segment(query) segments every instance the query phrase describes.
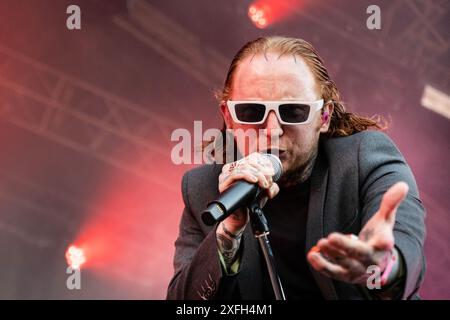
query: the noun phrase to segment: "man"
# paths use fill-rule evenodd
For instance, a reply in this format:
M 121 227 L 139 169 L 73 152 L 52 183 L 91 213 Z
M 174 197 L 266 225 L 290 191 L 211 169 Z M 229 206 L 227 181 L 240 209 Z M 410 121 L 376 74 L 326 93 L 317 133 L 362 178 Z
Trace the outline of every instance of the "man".
M 220 106 L 226 128 L 238 132 L 259 129 L 258 139 L 267 138 L 269 151 L 278 153 L 283 166 L 283 175 L 277 183 L 273 182 L 274 167 L 259 151 L 256 143 L 249 143 L 236 132 L 234 138 L 243 159 L 223 165 L 215 164 L 203 166 L 185 173 L 182 183 L 182 193 L 185 207 L 181 220 L 174 261 L 175 274 L 170 283 L 167 298 L 172 299 L 274 299 L 263 257 L 250 227 L 247 209 L 240 209 L 212 228 L 202 223 L 201 214 L 208 202 L 215 199 L 235 181 L 242 180 L 257 184 L 265 191 L 268 199 L 263 209 L 269 224 L 271 242 L 281 282 L 287 299 L 415 299 L 426 269 L 423 248 L 425 234 L 424 211 L 413 175 L 401 154 L 390 139 L 381 132 L 366 130 L 371 127 L 380 128 L 377 122 L 346 112 L 335 84 L 330 78 L 319 56 L 310 44 L 300 39 L 277 37 L 260 38 L 245 45 L 237 54 L 231 64 L 224 88 L 220 95 Z M 374 274 L 380 277 L 369 278 Z

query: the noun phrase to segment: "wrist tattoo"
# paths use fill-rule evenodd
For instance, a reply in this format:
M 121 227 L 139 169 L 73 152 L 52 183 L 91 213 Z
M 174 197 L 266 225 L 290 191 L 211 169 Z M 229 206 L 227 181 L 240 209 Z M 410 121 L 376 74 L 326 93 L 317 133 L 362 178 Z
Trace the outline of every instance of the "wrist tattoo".
M 225 228 L 224 224 L 221 222 L 222 228 L 217 229 L 219 230 L 216 235 L 218 247 L 224 259 L 224 261 L 227 267 L 231 266 L 235 260 L 238 251 L 240 246 L 240 242 L 242 235 L 243 231 L 239 235 L 235 235 Z
M 235 234 L 230 231 L 226 228 L 224 223 L 221 223 L 222 229 L 226 235 L 227 235 L 233 239 L 238 239 L 238 241 L 241 237 L 243 233 L 243 230 Z

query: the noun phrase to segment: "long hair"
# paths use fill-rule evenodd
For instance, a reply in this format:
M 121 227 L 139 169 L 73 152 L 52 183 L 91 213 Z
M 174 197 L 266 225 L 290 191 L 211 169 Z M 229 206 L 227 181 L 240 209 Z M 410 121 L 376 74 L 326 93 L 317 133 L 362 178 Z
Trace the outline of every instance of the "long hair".
M 248 43 L 241 48 L 234 57 L 230 65 L 222 91 L 216 92 L 216 97 L 221 105 L 231 98 L 234 77 L 239 63 L 249 56 L 271 52 L 279 53 L 280 56 L 287 55 L 298 56 L 304 59 L 311 70 L 320 87 L 322 99 L 326 102 L 330 102 L 334 106 L 330 121 L 330 125 L 328 131 L 321 134 L 328 137 L 341 137 L 350 135 L 370 128 L 377 129 L 382 129 L 386 128 L 380 124 L 381 117 L 373 118 L 369 118 L 357 115 L 346 111 L 343 101 L 335 83 L 330 77 L 328 72 L 322 60 L 313 46 L 306 41 L 301 39 L 276 36 L 269 37 L 261 37 Z M 224 123 L 222 131 L 224 139 L 226 135 Z

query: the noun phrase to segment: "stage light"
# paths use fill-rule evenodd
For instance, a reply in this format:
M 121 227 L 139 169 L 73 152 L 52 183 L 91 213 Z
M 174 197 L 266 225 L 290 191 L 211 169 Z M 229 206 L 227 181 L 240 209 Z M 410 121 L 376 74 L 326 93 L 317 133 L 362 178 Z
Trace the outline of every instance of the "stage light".
M 256 3 L 252 5 L 251 4 L 248 10 L 248 15 L 253 23 L 255 24 L 255 26 L 261 29 L 265 28 L 268 24 L 269 19 L 270 15 L 270 7 L 266 5 L 263 5 Z
M 249 6 L 248 11 L 248 15 L 253 24 L 258 28 L 263 29 L 269 26 L 286 18 L 294 12 L 299 8 L 301 4 L 301 0 L 256 0 Z
M 86 262 L 86 258 L 83 249 L 79 248 L 74 245 L 72 245 L 67 249 L 66 254 L 66 258 L 68 265 L 74 269 L 78 269 Z

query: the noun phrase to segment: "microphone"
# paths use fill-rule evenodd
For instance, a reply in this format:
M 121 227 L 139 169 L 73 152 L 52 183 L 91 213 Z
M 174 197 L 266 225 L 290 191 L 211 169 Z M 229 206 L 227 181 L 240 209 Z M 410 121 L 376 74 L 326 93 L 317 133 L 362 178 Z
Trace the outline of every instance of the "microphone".
M 203 211 L 201 218 L 206 225 L 210 226 L 227 218 L 231 214 L 241 207 L 248 205 L 258 196 L 261 190 L 257 184 L 250 183 L 244 180 L 240 180 L 235 182 L 220 195 L 219 199 L 213 201 L 209 203 L 207 209 Z M 282 176 L 282 164 L 279 158 L 272 154 L 262 154 L 270 160 L 276 173 L 272 176 L 274 183 Z

